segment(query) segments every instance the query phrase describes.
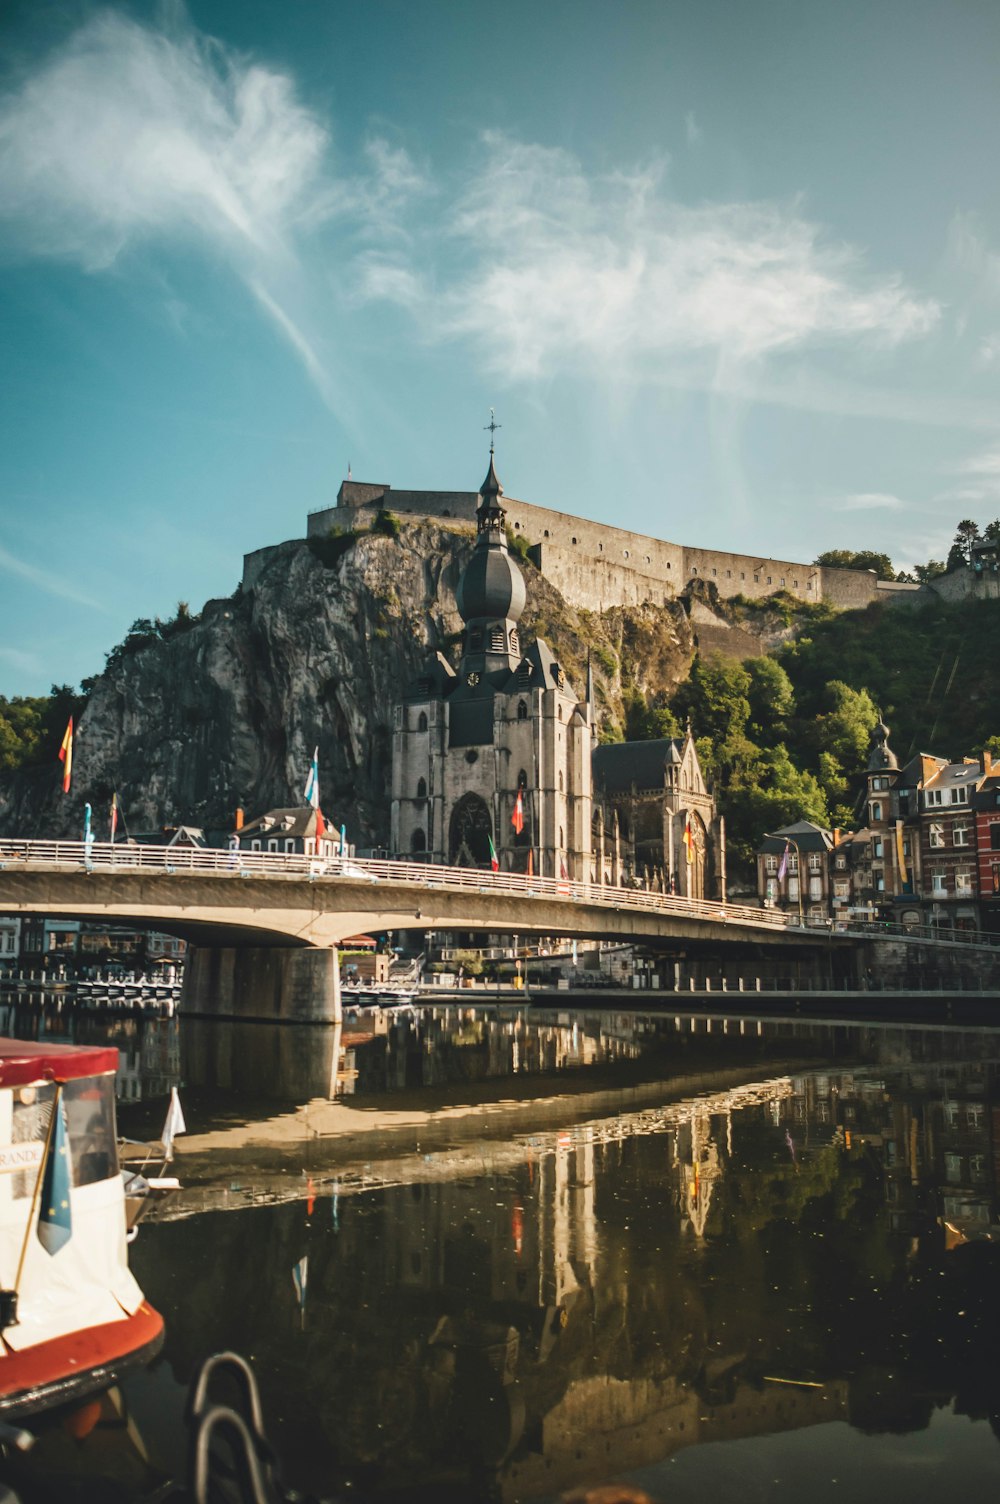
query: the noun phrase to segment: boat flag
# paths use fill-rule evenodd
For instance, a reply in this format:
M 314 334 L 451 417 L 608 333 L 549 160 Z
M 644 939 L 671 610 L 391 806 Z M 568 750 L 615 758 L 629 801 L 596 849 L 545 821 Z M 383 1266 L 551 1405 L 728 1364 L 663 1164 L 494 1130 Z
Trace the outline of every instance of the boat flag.
M 58 756 L 59 761 L 64 764 L 62 785 L 63 793 L 70 792 L 73 751 L 73 717 L 70 715 Z
M 318 747 L 314 749 L 314 754 L 308 777 L 304 795 L 305 801 L 315 809 L 319 808 L 320 800 L 318 774 Z
M 495 873 L 499 871 L 499 861 L 495 847 L 491 836 L 488 837 L 491 871 Z
M 777 879 L 779 883 L 784 880 L 787 871 L 790 846 L 788 842 L 786 842 L 777 873 Z
M 60 1090 L 53 1104 L 54 1122 L 50 1136 L 43 1177 L 37 1232 L 39 1240 L 50 1255 L 56 1254 L 72 1237 L 72 1213 L 70 1199 L 70 1161 L 64 1102 Z
M 110 839 L 113 844 L 116 835 L 119 811 L 119 807 L 117 793 L 113 792 L 110 814 Z
M 163 1147 L 166 1161 L 170 1161 L 173 1157 L 173 1142 L 176 1135 L 186 1133 L 186 1127 L 176 1085 L 171 1090 L 171 1097 L 160 1141 Z
M 686 849 L 686 859 L 688 864 L 692 864 L 694 860 L 694 840 L 690 816 L 687 814 L 683 836 L 683 842 Z
M 516 833 L 521 834 L 524 827 L 524 814 L 523 795 L 520 786 L 517 791 L 516 798 L 511 819 L 511 822 Z

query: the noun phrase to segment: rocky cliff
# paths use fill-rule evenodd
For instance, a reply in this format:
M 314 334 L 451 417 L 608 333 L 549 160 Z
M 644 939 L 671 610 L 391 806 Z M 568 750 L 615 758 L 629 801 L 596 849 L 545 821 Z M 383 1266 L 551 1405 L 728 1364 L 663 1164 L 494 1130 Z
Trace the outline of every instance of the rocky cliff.
M 56 761 L 9 776 L 0 787 L 0 830 L 11 835 L 80 836 L 85 799 L 93 805 L 98 834 L 104 829 L 112 792 L 118 790 L 130 831 L 183 822 L 218 830 L 231 829 L 237 805 L 252 815 L 300 800 L 314 745 L 319 747 L 323 811 L 361 848 L 388 841 L 392 716 L 403 687 L 434 649 L 457 659 L 462 624 L 455 605 L 454 587 L 475 540 L 471 527 L 420 521 L 392 531 L 283 545 L 249 589 L 226 601 L 210 603 L 191 629 L 118 657 L 96 682 L 78 721 L 72 793 L 62 795 Z M 742 657 L 752 639 L 721 615 L 711 598 L 595 613 L 573 609 L 538 571 L 525 564 L 528 604 L 522 620 L 522 640 L 545 636 L 580 694 L 584 689 L 588 651 L 592 656 L 600 711 L 608 723 L 621 723 L 623 690 L 663 697 L 688 675 L 698 632 L 710 627 L 723 646 L 731 632 Z

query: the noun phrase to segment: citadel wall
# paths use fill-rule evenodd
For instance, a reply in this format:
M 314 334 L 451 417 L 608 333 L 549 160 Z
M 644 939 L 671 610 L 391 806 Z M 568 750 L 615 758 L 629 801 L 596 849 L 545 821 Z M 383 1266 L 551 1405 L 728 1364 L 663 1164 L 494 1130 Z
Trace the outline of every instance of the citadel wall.
M 839 609 L 861 608 L 882 594 L 885 585 L 870 571 L 833 569 L 805 563 L 680 545 L 504 496 L 508 528 L 529 543 L 541 571 L 573 605 L 596 610 L 651 601 L 661 604 L 674 598 L 694 577 L 710 580 L 723 598 L 742 595 L 750 599 L 764 599 L 781 590 L 804 601 L 825 601 Z M 448 518 L 474 522 L 480 498 L 475 492 L 404 491 L 352 481 L 342 483 L 336 506 L 309 514 L 307 536 L 326 536 L 332 528 L 368 527 L 381 507 L 401 517 Z

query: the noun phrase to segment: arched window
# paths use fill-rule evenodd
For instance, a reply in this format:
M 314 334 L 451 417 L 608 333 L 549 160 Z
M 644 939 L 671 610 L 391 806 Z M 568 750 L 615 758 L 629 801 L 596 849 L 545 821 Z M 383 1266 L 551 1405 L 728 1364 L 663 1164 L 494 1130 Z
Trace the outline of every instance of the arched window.
M 564 790 L 564 775 L 562 770 L 560 770 L 558 776 L 558 787 L 561 794 Z
M 876 801 L 871 804 L 871 818 L 873 822 L 882 820 L 882 805 L 880 801 Z
M 428 720 L 425 712 L 421 711 L 418 717 L 417 728 L 418 732 L 426 732 L 428 729 Z
M 517 788 L 523 791 L 527 788 L 527 776 L 525 770 L 520 769 L 517 778 Z
M 416 797 L 421 800 L 426 799 L 427 795 L 427 786 L 426 781 L 423 777 L 419 778 L 417 785 Z
M 425 832 L 420 827 L 414 830 L 411 839 L 411 851 L 414 853 L 422 853 L 426 851 L 426 837 Z
M 523 699 L 518 702 L 517 713 L 517 717 L 518 721 L 525 721 L 528 717 L 528 707 L 525 701 Z

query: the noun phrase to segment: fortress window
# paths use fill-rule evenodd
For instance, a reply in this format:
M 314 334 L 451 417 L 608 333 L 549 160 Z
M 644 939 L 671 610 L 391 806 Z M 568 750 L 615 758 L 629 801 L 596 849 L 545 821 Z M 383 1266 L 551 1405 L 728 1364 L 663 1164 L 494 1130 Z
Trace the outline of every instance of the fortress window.
M 543 535 L 546 539 L 550 536 L 549 531 L 548 529 L 545 529 Z
M 496 627 L 491 629 L 490 636 L 490 650 L 496 652 L 504 652 L 506 648 L 506 635 L 502 627 Z
M 419 828 L 413 832 L 411 839 L 411 851 L 414 853 L 422 853 L 426 851 L 426 836 L 423 830 Z
M 691 575 L 693 576 L 697 575 L 698 571 L 696 566 L 691 566 Z
M 740 579 L 741 581 L 745 581 L 746 577 L 745 572 L 741 572 L 740 575 Z
M 427 787 L 426 780 L 422 777 L 418 779 L 416 794 L 417 799 L 422 800 L 427 798 Z
M 732 578 L 732 571 L 727 569 L 726 573 L 726 577 L 728 578 Z
M 799 587 L 799 583 L 797 579 L 793 579 L 793 588 L 798 589 Z
M 528 707 L 525 701 L 523 699 L 518 702 L 517 713 L 517 717 L 518 721 L 526 721 L 528 717 Z
M 780 583 L 781 587 L 785 587 L 786 582 L 784 577 L 780 577 Z
M 514 525 L 515 531 L 519 531 L 520 529 L 520 523 L 516 521 Z
M 754 583 L 760 583 L 760 578 L 759 574 L 754 574 Z
M 603 544 L 601 541 L 598 546 L 600 552 L 603 552 Z
M 667 561 L 666 567 L 668 570 L 672 568 L 672 565 L 670 561 Z
M 417 727 L 418 732 L 426 732 L 428 729 L 428 720 L 425 712 L 421 711 L 418 718 Z
M 769 586 L 772 582 L 772 578 L 771 576 L 767 576 L 767 583 Z
M 647 564 L 651 564 L 651 560 L 650 556 L 645 556 L 645 561 Z
M 628 548 L 623 550 L 623 555 L 626 560 L 630 557 Z
M 812 591 L 814 587 L 812 579 L 807 583 L 807 590 Z
M 716 567 L 712 567 L 712 575 L 715 576 L 717 575 L 717 571 Z
M 577 544 L 577 539 L 574 535 L 571 539 L 572 546 Z

